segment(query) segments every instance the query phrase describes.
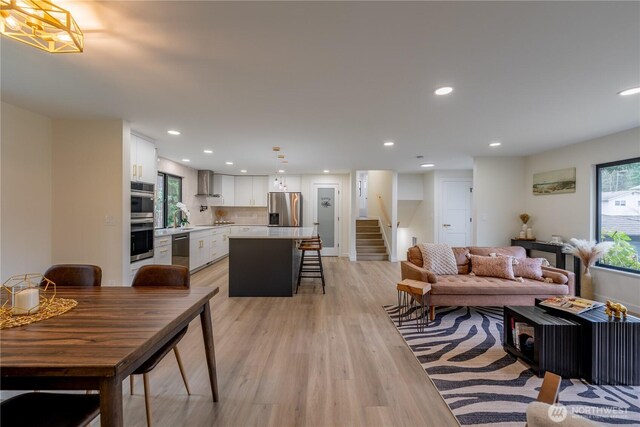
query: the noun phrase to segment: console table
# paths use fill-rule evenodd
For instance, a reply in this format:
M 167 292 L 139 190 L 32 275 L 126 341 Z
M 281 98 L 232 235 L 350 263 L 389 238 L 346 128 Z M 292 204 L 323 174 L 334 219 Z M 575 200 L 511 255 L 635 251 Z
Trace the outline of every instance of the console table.
M 533 250 L 555 254 L 556 261 L 555 262 L 555 267 L 562 269 L 566 269 L 566 258 L 568 254 L 562 252 L 563 245 L 558 245 L 545 242 L 516 239 L 511 239 L 511 246 L 519 246 L 525 248 L 527 256 L 531 257 L 531 250 Z M 581 260 L 577 257 L 573 257 L 575 278 L 575 295 L 579 297 L 581 288 Z

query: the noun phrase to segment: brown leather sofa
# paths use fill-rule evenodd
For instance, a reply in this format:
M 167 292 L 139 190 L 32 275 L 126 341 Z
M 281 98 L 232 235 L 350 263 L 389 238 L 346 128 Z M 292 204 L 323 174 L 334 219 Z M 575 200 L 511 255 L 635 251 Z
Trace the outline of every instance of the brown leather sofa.
M 492 253 L 496 253 L 513 256 L 517 258 L 526 258 L 525 248 L 519 247 L 475 247 L 453 248 L 458 270 L 458 275 L 436 275 L 423 267 L 422 253 L 417 245 L 408 249 L 407 257 L 408 261 L 401 262 L 401 269 L 402 279 L 411 279 L 431 283 L 430 318 L 434 319 L 436 306 L 492 306 L 515 305 L 534 305 L 536 298 L 543 298 L 559 295 L 575 295 L 575 276 L 573 272 L 551 267 L 543 267 L 543 277 L 555 281 L 551 283 L 524 278 L 522 282 L 494 277 L 485 277 L 470 275 L 471 268 L 469 259 L 465 254 L 488 256 Z M 560 283 L 566 280 L 564 284 Z

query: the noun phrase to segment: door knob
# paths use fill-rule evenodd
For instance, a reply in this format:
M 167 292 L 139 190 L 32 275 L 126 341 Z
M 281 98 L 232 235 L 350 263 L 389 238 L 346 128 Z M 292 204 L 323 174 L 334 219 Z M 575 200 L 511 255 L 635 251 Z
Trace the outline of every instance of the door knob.
M 443 224 L 443 227 L 449 227 L 452 225 L 450 224 Z
M 319 222 L 315 222 L 312 224 L 316 225 L 319 225 Z

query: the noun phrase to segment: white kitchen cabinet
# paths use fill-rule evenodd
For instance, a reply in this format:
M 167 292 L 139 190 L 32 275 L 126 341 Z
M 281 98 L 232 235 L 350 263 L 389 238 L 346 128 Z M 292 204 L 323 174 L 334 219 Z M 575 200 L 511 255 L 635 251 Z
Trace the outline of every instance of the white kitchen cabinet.
M 163 236 L 161 237 L 156 237 L 154 240 L 154 263 L 161 265 L 172 265 L 172 240 L 171 236 Z
M 268 176 L 235 176 L 235 206 L 250 207 L 267 207 Z
M 234 176 L 227 175 L 223 175 L 216 174 L 214 177 L 214 193 L 221 196 L 214 198 L 214 206 L 234 206 L 235 190 L 235 181 Z
M 225 256 L 229 254 L 229 236 L 231 233 L 231 227 L 227 227 L 223 229 L 222 234 L 222 244 L 221 242 L 222 250 L 222 255 Z
M 210 242 L 212 230 L 202 230 L 204 231 L 190 232 L 190 243 L 189 266 L 190 271 L 197 269 L 211 261 L 210 256 Z
M 156 148 L 153 142 L 140 137 L 134 134 L 131 134 L 130 145 L 130 160 L 131 182 L 143 182 L 153 184 L 155 184 L 157 180 L 157 171 Z

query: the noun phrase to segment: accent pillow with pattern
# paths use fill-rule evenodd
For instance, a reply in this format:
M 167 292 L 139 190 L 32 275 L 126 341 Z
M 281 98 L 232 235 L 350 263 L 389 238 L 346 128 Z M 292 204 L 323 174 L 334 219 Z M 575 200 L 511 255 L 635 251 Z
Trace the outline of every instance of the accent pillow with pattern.
M 507 279 L 511 280 L 515 280 L 512 257 L 505 256 L 495 257 L 486 256 L 470 255 L 471 265 L 471 272 L 477 276 L 495 277 Z
M 422 243 L 417 246 L 419 247 L 423 257 L 423 268 L 431 271 L 437 275 L 458 275 L 458 270 L 455 257 L 452 248 L 446 244 Z

